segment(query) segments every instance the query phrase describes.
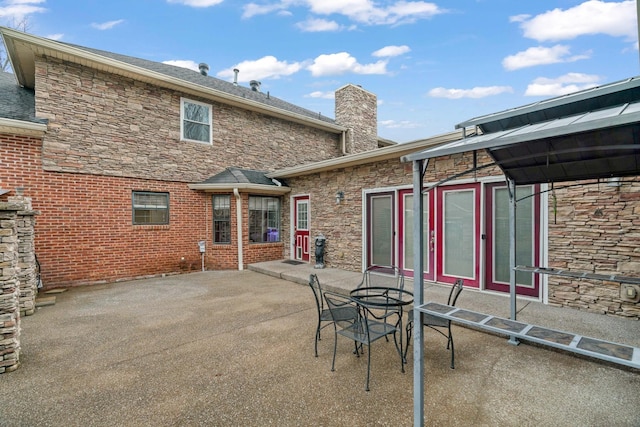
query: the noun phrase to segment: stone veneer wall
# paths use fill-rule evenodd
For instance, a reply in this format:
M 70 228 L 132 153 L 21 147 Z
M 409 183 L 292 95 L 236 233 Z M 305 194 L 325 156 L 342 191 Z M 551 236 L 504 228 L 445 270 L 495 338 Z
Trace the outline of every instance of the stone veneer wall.
M 620 187 L 610 186 L 605 182 L 558 189 L 549 195 L 549 265 L 556 268 L 593 273 L 640 277 L 640 178 L 626 178 Z M 551 305 L 573 307 L 592 312 L 640 319 L 640 304 L 622 300 L 620 296 L 620 284 L 615 282 L 568 279 L 556 276 L 549 276 L 549 301 Z
M 555 192 L 557 202 L 554 209 L 553 197 L 549 194 L 549 266 L 572 270 L 640 277 L 640 178 L 628 179 L 620 188 L 608 187 L 604 184 L 572 187 Z M 403 186 L 410 189 L 412 180 L 412 164 L 402 164 L 398 159 L 288 179 L 297 194 L 309 194 L 311 206 L 311 239 L 321 233 L 327 238 L 325 260 L 326 266 L 362 272 L 363 222 L 363 190 Z M 640 319 L 640 304 L 620 300 L 620 287 L 619 283 L 584 281 L 549 276 L 549 305 L 566 306 L 600 313 Z M 473 166 L 473 158 L 470 152 L 436 159 L 429 164 L 424 179 L 427 183 L 436 182 Z M 496 167 L 477 171 L 474 177 L 504 177 Z M 335 205 L 335 193 L 342 190 L 346 197 L 340 205 Z M 478 153 L 478 164 L 483 165 L 492 161 L 483 153 Z M 287 213 L 283 230 L 290 230 L 289 216 Z M 289 242 L 285 242 L 286 257 L 290 257 Z M 473 173 L 462 178 L 474 178 Z
M 9 203 L 20 204 L 24 206 L 24 210 L 18 211 L 16 221 L 18 244 L 18 278 L 20 285 L 20 291 L 19 300 L 20 312 L 22 316 L 32 315 L 35 311 L 35 304 L 38 288 L 36 269 L 35 240 L 35 216 L 38 213 L 32 210 L 31 199 L 21 196 L 11 196 L 7 198 Z
M 230 166 L 268 171 L 340 156 L 340 135 L 201 98 L 197 96 L 159 87 L 53 58 L 36 58 L 36 83 L 35 94 L 37 117 L 50 120 L 44 142 L 42 164 L 45 170 L 52 171 L 185 182 L 201 182 Z M 213 143 L 209 144 L 180 140 L 180 104 L 182 97 L 212 105 L 213 125 Z
M 0 337 L 0 373 L 10 372 L 18 368 L 19 364 L 20 342 L 20 307 L 19 302 L 20 288 L 18 276 L 19 265 L 17 219 L 17 212 L 24 209 L 22 205 L 0 202 Z
M 377 132 L 377 99 L 376 95 L 363 89 L 359 86 L 350 84 L 338 89 L 335 93 L 335 116 L 336 123 L 349 129 L 346 136 L 346 153 L 351 154 L 372 150 L 377 148 L 378 133 Z

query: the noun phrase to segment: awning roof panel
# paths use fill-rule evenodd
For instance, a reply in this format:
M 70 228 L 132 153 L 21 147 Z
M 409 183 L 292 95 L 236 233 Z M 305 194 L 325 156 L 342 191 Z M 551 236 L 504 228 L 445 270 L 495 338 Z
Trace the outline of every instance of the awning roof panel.
M 409 161 L 432 158 L 477 150 L 485 149 L 507 176 L 519 184 L 527 184 L 543 182 L 557 182 L 618 176 L 640 175 L 640 102 L 635 102 L 588 113 L 584 113 L 540 123 L 524 125 L 519 128 L 471 137 L 435 148 L 403 157 L 402 161 Z

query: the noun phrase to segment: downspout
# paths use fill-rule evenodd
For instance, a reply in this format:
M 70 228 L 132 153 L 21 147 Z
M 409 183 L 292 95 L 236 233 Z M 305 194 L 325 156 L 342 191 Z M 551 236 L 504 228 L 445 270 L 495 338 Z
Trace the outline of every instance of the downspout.
M 237 216 L 236 221 L 237 225 L 238 257 L 238 270 L 241 271 L 243 270 L 243 259 L 242 220 L 242 203 L 240 194 L 238 188 L 234 188 L 233 193 L 236 199 L 236 212 Z
M 342 155 L 346 155 L 346 132 L 348 131 L 342 131 L 341 136 L 341 147 Z

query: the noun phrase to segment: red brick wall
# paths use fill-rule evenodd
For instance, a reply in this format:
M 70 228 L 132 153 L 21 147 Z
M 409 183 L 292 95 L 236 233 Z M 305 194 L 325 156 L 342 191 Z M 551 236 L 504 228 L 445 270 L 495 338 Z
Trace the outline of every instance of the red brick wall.
M 0 188 L 9 189 L 24 187 L 24 195 L 33 199 L 33 209 L 40 212 L 36 220 L 36 251 L 40 264 L 44 286 L 58 286 L 112 281 L 135 277 L 180 271 L 181 257 L 200 266 L 200 258 L 197 241 L 210 240 L 210 210 L 207 206 L 205 195 L 188 189 L 187 184 L 147 180 L 64 173 L 44 172 L 40 165 L 41 152 L 39 139 L 12 135 L 6 136 L 0 135 Z M 170 224 L 159 226 L 132 226 L 131 195 L 133 190 L 170 192 Z

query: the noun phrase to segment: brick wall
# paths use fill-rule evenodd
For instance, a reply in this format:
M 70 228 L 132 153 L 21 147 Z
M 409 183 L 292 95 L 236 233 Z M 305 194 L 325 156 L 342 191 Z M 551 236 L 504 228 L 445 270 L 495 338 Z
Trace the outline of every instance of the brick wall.
M 340 154 L 340 136 L 294 123 L 172 91 L 52 58 L 36 58 L 36 116 L 50 120 L 44 144 L 43 165 L 46 170 L 186 182 L 199 182 L 231 166 L 263 170 L 271 170 L 335 157 Z M 180 96 L 211 104 L 213 108 L 213 145 L 180 141 Z

